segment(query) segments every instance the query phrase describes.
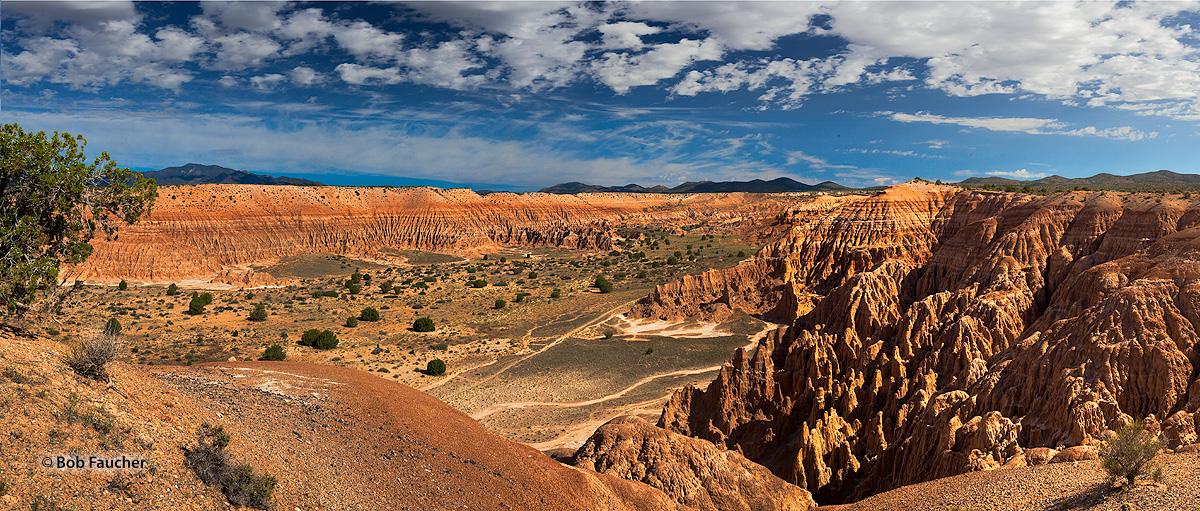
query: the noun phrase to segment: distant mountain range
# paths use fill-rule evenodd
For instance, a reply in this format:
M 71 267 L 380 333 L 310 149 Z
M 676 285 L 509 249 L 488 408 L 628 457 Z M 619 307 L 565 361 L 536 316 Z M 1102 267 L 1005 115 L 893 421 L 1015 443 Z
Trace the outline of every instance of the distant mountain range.
M 158 185 L 224 184 L 296 185 L 303 186 L 322 186 L 319 182 L 304 179 L 288 177 L 278 177 L 251 173 L 214 165 L 204 165 L 192 163 L 181 166 L 164 168 L 163 170 L 143 172 L 144 177 L 155 179 Z
M 974 177 L 963 180 L 958 184 L 973 187 L 981 187 L 988 185 L 1001 188 L 1010 187 L 1022 188 L 1027 187 L 1035 191 L 1044 188 L 1048 191 L 1060 191 L 1087 188 L 1093 190 L 1140 192 L 1171 191 L 1177 189 L 1200 190 L 1200 174 L 1182 174 L 1166 170 L 1152 172 L 1124 176 L 1102 173 L 1090 177 L 1078 178 L 1067 178 L 1055 175 L 1035 180 L 1024 181 L 998 177 Z
M 671 188 L 660 185 L 648 188 L 635 184 L 620 186 L 609 186 L 591 185 L 578 182 L 563 183 L 540 189 L 541 193 L 568 194 L 606 192 L 639 193 L 714 193 L 737 192 L 762 193 L 795 192 L 811 192 L 816 191 L 827 192 L 844 191 L 852 189 L 830 181 L 809 185 L 788 178 L 783 177 L 767 181 L 762 180 L 717 182 L 708 181 L 687 182 Z

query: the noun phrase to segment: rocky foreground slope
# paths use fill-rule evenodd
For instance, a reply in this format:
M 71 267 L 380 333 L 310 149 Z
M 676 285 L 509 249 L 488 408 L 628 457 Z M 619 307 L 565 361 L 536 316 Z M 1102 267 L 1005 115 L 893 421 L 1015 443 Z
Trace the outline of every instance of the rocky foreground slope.
M 117 363 L 111 363 L 112 385 L 81 378 L 63 366 L 63 345 L 5 329 L 0 330 L 0 509 L 232 509 L 218 488 L 205 485 L 184 464 L 184 447 L 195 443 L 200 424 L 222 425 L 232 436 L 228 449 L 237 459 L 277 478 L 272 509 L 382 510 L 425 509 L 685 510 L 662 492 L 647 485 L 562 465 L 533 449 L 500 438 L 460 412 L 420 391 L 352 369 L 299 363 L 271 362 L 224 363 L 154 370 Z M 150 469 L 141 472 L 63 471 L 41 467 L 43 457 L 73 454 L 148 458 Z
M 1200 203 L 1175 195 L 1069 192 L 1045 197 L 976 191 L 914 183 L 892 188 L 874 197 L 842 203 L 794 225 L 792 232 L 738 267 L 661 287 L 631 310 L 632 317 L 713 316 L 732 310 L 774 314 L 790 326 L 764 338 L 754 353 L 739 351 L 707 389 L 689 388 L 677 392 L 664 409 L 659 426 L 676 433 L 705 439 L 765 466 L 782 479 L 811 490 L 819 503 L 851 501 L 911 483 L 1023 462 L 1026 449 L 1090 444 L 1106 431 L 1148 415 L 1170 448 L 1195 442 L 1200 419 L 1200 354 Z
M 683 195 L 618 194 L 606 193 L 572 195 L 495 193 L 482 196 L 468 189 L 364 187 L 313 187 L 246 185 L 199 185 L 163 187 L 150 216 L 134 225 L 124 227 L 113 242 L 95 241 L 95 253 L 81 266 L 65 270 L 63 275 L 98 283 L 123 279 L 162 283 L 187 279 L 201 279 L 238 284 L 269 284 L 269 276 L 248 274 L 246 265 L 270 263 L 282 257 L 310 253 L 329 253 L 374 259 L 387 259 L 388 250 L 414 249 L 462 255 L 477 255 L 508 246 L 610 250 L 617 227 L 636 225 L 653 225 L 675 229 L 681 226 L 703 224 L 712 232 L 739 232 L 773 220 L 795 197 L 739 193 Z

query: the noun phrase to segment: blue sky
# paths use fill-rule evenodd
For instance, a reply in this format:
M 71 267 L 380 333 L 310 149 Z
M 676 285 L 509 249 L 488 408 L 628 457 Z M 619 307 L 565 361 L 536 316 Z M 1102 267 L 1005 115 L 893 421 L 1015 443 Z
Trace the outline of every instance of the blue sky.
M 521 2 L 315 3 L 235 2 L 5 2 L 0 9 L 0 119 L 30 129 L 67 131 L 88 137 L 90 151 L 107 150 L 120 164 L 144 171 L 195 162 L 342 184 L 458 184 L 523 191 L 570 180 L 609 185 L 788 177 L 811 183 L 830 180 L 853 186 L 890 184 L 918 177 L 955 181 L 971 175 L 1034 178 L 1052 174 L 1077 177 L 1103 172 L 1126 174 L 1164 169 L 1200 174 L 1200 33 L 1200 2 L 632 2 L 610 3 Z

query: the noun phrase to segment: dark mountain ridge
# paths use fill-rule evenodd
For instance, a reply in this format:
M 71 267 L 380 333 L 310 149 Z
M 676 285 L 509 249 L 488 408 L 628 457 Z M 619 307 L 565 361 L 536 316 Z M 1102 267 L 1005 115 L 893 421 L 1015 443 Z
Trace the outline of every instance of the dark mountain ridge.
M 563 183 L 538 190 L 544 193 L 567 194 L 606 192 L 635 193 L 718 193 L 741 192 L 759 193 L 804 192 L 821 191 L 825 192 L 846 191 L 852 189 L 830 181 L 809 185 L 785 177 L 781 177 L 767 181 L 761 180 L 717 182 L 710 181 L 688 182 L 669 188 L 662 185 L 647 188 L 636 184 L 630 184 L 622 186 L 611 186 L 591 185 L 578 182 Z
M 972 177 L 957 183 L 965 186 L 978 187 L 988 186 L 997 187 L 1028 187 L 1034 190 L 1045 188 L 1049 191 L 1059 191 L 1077 189 L 1084 189 L 1135 192 L 1147 192 L 1183 190 L 1200 190 L 1200 175 L 1178 173 L 1167 170 L 1160 170 L 1152 172 L 1123 176 L 1106 173 L 1100 173 L 1090 177 L 1070 178 L 1054 175 L 1034 180 L 1018 180 L 999 177 Z
M 205 165 L 194 163 L 189 163 L 182 166 L 170 167 L 155 171 L 142 172 L 144 177 L 155 179 L 158 185 L 226 184 L 296 185 L 301 186 L 322 186 L 319 182 L 305 179 L 289 177 L 280 177 L 250 173 L 215 165 Z

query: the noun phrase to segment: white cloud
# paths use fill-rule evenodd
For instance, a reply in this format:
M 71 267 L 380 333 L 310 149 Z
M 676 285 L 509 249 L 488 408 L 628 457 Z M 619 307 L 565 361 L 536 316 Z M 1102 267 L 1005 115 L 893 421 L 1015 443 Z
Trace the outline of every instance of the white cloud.
M 218 69 L 232 70 L 263 66 L 265 60 L 276 55 L 281 50 L 281 45 L 269 37 L 246 32 L 239 32 L 234 34 L 219 37 L 214 40 L 219 49 L 213 64 Z
M 359 58 L 379 58 L 387 60 L 396 58 L 401 52 L 404 35 L 390 32 L 380 29 L 365 21 L 358 21 L 344 25 L 334 27 L 332 34 L 339 46 Z
M 324 82 L 325 78 L 322 74 L 306 66 L 300 66 L 293 69 L 289 74 L 292 83 L 297 85 L 306 87 L 316 85 Z
M 939 139 L 930 140 L 921 142 L 916 142 L 916 144 L 922 144 L 927 146 L 932 149 L 941 149 L 945 147 L 951 143 L 947 140 Z
M 887 116 L 896 121 L 909 123 L 916 122 L 925 122 L 935 124 L 950 124 L 999 131 L 1021 132 L 1032 134 L 1068 135 L 1077 136 L 1093 136 L 1134 141 L 1157 138 L 1157 132 L 1145 132 L 1126 126 L 1101 129 L 1092 126 L 1071 130 L 1066 129 L 1069 125 L 1056 119 L 1029 118 L 981 117 L 950 117 L 922 112 L 914 114 L 891 112 L 879 112 L 878 115 Z
M 659 33 L 663 29 L 638 22 L 619 22 L 601 25 L 599 29 L 602 35 L 602 48 L 607 49 L 626 49 L 639 50 L 644 46 L 641 36 Z
M 811 167 L 815 169 L 856 169 L 857 167 L 850 165 L 839 165 L 831 164 L 826 160 L 815 156 L 809 155 L 801 151 L 791 151 L 786 153 L 787 156 L 786 165 L 793 165 L 801 162 L 806 163 Z
M 682 27 L 689 27 L 707 32 L 727 47 L 739 50 L 767 50 L 772 48 L 776 39 L 786 35 L 808 31 L 810 18 L 821 11 L 821 4 L 817 2 L 714 2 L 641 2 L 628 5 L 629 16 L 638 18 L 670 23 Z
M 238 85 L 238 80 L 236 77 L 228 75 L 224 75 L 217 81 L 220 85 L 226 88 L 230 88 L 234 87 Z
M 675 76 L 680 70 L 696 61 L 721 59 L 722 53 L 721 45 L 710 39 L 702 41 L 684 39 L 677 43 L 666 43 L 655 46 L 647 52 L 633 55 L 611 52 L 605 53 L 603 59 L 593 63 L 593 68 L 600 81 L 611 88 L 619 94 L 627 93 L 632 86 L 652 85 L 663 79 Z
M 403 81 L 398 68 L 377 68 L 350 63 L 343 63 L 338 65 L 335 69 L 341 79 L 349 83 L 357 85 L 372 84 L 395 84 Z
M 1027 180 L 1036 179 L 1048 176 L 1049 174 L 1042 172 L 1030 172 L 1026 169 L 1019 169 L 1014 171 L 990 171 L 985 173 L 988 175 L 1004 177 L 1014 179 Z
M 251 77 L 250 81 L 254 88 L 262 90 L 269 90 L 273 89 L 278 85 L 286 81 L 288 79 L 283 75 L 274 73 L 260 76 Z

